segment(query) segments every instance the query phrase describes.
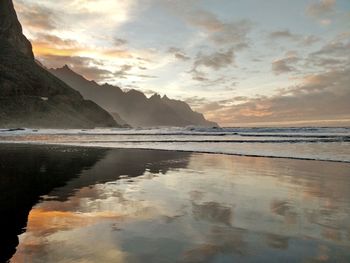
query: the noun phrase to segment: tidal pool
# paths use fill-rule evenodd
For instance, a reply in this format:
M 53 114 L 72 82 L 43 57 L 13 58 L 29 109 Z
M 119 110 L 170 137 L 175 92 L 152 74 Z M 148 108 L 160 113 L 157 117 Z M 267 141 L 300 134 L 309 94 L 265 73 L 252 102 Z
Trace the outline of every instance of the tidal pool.
M 0 206 L 2 227 L 0 261 L 21 262 L 227 262 L 350 262 L 350 164 L 333 162 L 244 157 L 213 154 L 200 154 L 168 151 L 47 146 L 0 145 Z

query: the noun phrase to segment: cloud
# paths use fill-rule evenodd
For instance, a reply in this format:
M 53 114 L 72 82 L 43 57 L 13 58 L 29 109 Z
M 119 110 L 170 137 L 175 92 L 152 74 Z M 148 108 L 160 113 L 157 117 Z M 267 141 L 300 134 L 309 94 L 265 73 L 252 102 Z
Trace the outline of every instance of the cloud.
M 130 70 L 132 70 L 133 66 L 129 65 L 122 65 L 120 69 L 121 70 L 119 70 L 113 74 L 116 76 L 122 78 L 126 78 L 126 75 L 128 75 Z
M 345 32 L 337 36 L 331 41 L 323 46 L 317 51 L 310 53 L 307 60 L 308 65 L 316 66 L 328 69 L 336 67 L 343 68 L 350 64 L 350 34 Z
M 340 40 L 335 40 L 323 46 L 319 51 L 312 53 L 314 55 L 321 55 L 337 57 L 342 57 L 347 56 L 345 57 L 350 57 L 350 38 L 348 38 L 348 39 L 344 41 Z
M 233 64 L 234 62 L 234 52 L 233 48 L 231 48 L 226 51 L 222 51 L 216 52 L 209 54 L 204 54 L 201 52 L 198 53 L 195 59 L 193 69 L 195 70 L 199 67 L 205 67 L 210 68 L 216 70 L 220 70 L 218 69 L 224 68 Z
M 133 76 L 146 79 L 153 78 L 157 78 L 157 76 L 155 76 L 144 74 L 140 74 L 132 73 L 131 71 L 133 70 L 134 66 L 130 65 L 122 65 L 119 70 L 113 73 L 114 76 L 119 78 L 126 79 L 131 76 Z
M 211 69 L 217 71 L 223 68 L 225 68 L 233 64 L 234 64 L 235 58 L 233 48 L 231 48 L 226 51 L 220 51 L 209 54 L 204 54 L 201 52 L 199 52 L 194 60 L 192 69 L 188 72 L 192 75 L 193 80 L 206 83 L 206 85 L 212 85 L 222 83 L 226 83 L 228 78 L 221 77 L 214 79 L 207 78 L 207 74 L 203 70 L 207 69 Z
M 187 20 L 190 24 L 211 32 L 215 32 L 220 31 L 223 29 L 224 25 L 213 13 L 207 11 L 201 10 L 198 10 L 191 12 L 191 15 L 188 15 Z
M 189 73 L 193 74 L 192 75 L 192 79 L 196 81 L 203 82 L 207 82 L 211 80 L 205 76 L 206 74 L 202 72 L 195 69 L 192 69 Z
M 185 61 L 191 60 L 189 59 L 191 58 L 182 53 L 175 53 L 174 55 L 177 59 Z
M 305 46 L 309 46 L 321 40 L 320 39 L 320 38 L 316 36 L 312 35 L 308 35 L 310 36 L 304 36 L 302 40 L 301 39 L 301 44 L 302 42 Z
M 37 37 L 33 40 L 31 41 L 35 44 L 33 45 L 41 45 L 48 44 L 51 46 L 55 46 L 61 48 L 72 48 L 77 47 L 80 45 L 79 44 L 76 40 L 68 39 L 63 39 L 57 36 L 52 34 L 43 33 L 39 33 L 35 36 Z
M 92 1 L 78 0 L 72 1 L 68 0 L 54 1 L 15 0 L 15 5 L 21 22 L 25 29 L 28 29 L 32 35 L 43 31 L 54 30 L 54 33 L 60 33 L 69 35 L 75 39 L 82 39 L 85 44 L 100 38 L 105 38 L 105 35 L 113 36 L 116 29 L 131 19 L 131 11 L 137 0 L 125 0 L 121 1 L 107 0 L 98 0 Z M 90 35 L 86 32 L 94 32 Z
M 282 58 L 284 59 L 280 59 L 273 61 L 272 66 L 272 71 L 277 75 L 285 73 L 287 73 L 295 71 L 295 68 L 289 64 L 292 62 L 294 62 L 294 58 Z
M 331 19 L 335 12 L 336 0 L 319 0 L 309 5 L 306 9 L 306 14 L 313 18 L 317 19 L 321 25 L 328 25 L 332 23 L 332 19 Z
M 315 17 L 322 17 L 326 15 L 328 15 L 334 12 L 334 9 L 336 4 L 336 0 L 318 0 L 307 7 L 306 11 L 308 15 Z
M 240 102 L 249 101 L 249 98 L 245 96 L 237 96 L 233 98 L 233 102 L 234 101 Z
M 220 46 L 230 45 L 231 46 L 238 50 L 249 46 L 249 42 L 248 35 L 253 27 L 253 23 L 247 19 L 232 21 L 233 20 L 225 21 L 220 18 L 214 13 L 204 9 L 198 5 L 199 1 L 195 0 L 191 0 L 189 1 L 155 1 L 159 4 L 164 7 L 172 13 L 180 18 L 190 26 L 199 30 L 201 34 L 205 35 L 212 44 Z
M 319 41 L 320 40 L 319 37 L 317 37 L 313 35 L 304 36 L 299 34 L 296 34 L 289 31 L 291 30 L 286 29 L 284 30 L 280 30 L 274 31 L 269 34 L 269 38 L 276 41 L 277 40 L 283 40 L 296 42 L 301 45 L 308 46 L 313 44 Z
M 113 40 L 113 44 L 118 47 L 126 45 L 128 42 L 127 40 L 119 38 L 114 38 Z
M 173 54 L 175 58 L 176 58 L 183 61 L 187 61 L 191 59 L 190 57 L 186 55 L 184 51 L 178 48 L 174 47 L 170 47 L 168 50 L 168 53 Z
M 22 24 L 27 28 L 34 31 L 47 31 L 55 29 L 57 26 L 57 22 L 60 19 L 55 15 L 54 11 L 44 6 L 34 3 L 29 3 L 19 0 L 14 1 L 16 11 Z
M 248 46 L 248 40 L 247 36 L 250 31 L 252 27 L 252 23 L 248 20 L 244 20 L 225 22 L 221 21 L 217 16 L 210 12 L 203 10 L 197 10 L 188 14 L 186 18 L 188 23 L 194 26 L 203 30 L 207 33 L 209 38 L 212 42 L 216 44 L 221 45 L 229 44 L 237 49 L 241 49 Z
M 294 52 L 287 52 L 286 55 L 286 57 L 272 61 L 272 70 L 276 76 L 277 75 L 286 73 L 295 72 L 296 70 L 295 66 L 294 68 L 295 63 L 299 61 L 299 58 L 298 58 L 296 53 Z
M 298 35 L 292 33 L 288 30 L 279 30 L 281 31 L 276 31 L 272 32 L 269 34 L 270 38 L 275 39 L 293 39 L 298 38 Z
M 191 97 L 182 99 L 189 104 L 194 107 L 198 107 L 204 105 L 202 104 L 208 103 L 208 100 L 206 98 L 197 96 L 195 96 Z
M 300 84 L 296 86 L 288 88 L 276 95 L 267 97 L 267 96 L 252 98 L 240 104 L 218 108 L 217 110 L 205 112 L 206 116 L 224 125 L 260 125 L 264 125 L 276 123 L 290 125 L 296 124 L 300 123 L 306 125 L 315 123 L 316 125 L 329 124 L 342 125 L 343 122 L 350 124 L 350 91 L 349 87 L 350 79 L 350 68 L 330 71 L 324 73 L 305 76 Z
M 216 77 L 209 78 L 207 73 L 205 72 L 207 71 L 200 71 L 196 69 L 192 69 L 192 70 L 188 72 L 192 74 L 192 80 L 199 82 L 199 86 L 208 90 L 212 88 L 212 87 L 216 87 L 220 89 L 221 90 L 232 91 L 237 84 L 237 82 L 232 82 L 232 77 L 230 76 L 223 75 Z
M 205 104 L 200 107 L 200 110 L 203 112 L 213 111 L 221 109 L 223 105 L 221 103 L 217 102 L 212 102 Z
M 37 33 L 36 36 L 31 39 L 32 44 L 34 53 L 38 57 L 50 55 L 57 56 L 85 56 L 111 58 L 133 58 L 133 54 L 126 49 L 122 49 L 118 47 L 90 47 L 83 44 L 73 39 L 62 38 L 57 35 L 45 33 Z

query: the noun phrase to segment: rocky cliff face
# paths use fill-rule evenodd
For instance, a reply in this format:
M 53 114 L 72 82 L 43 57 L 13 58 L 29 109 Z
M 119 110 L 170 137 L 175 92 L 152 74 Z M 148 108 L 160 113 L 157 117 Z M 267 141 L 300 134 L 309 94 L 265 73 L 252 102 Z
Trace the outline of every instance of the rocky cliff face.
M 113 115 L 117 112 L 121 119 L 125 120 L 129 125 L 136 127 L 173 126 L 181 127 L 190 125 L 201 126 L 208 126 L 210 127 L 217 126 L 217 124 L 206 120 L 203 115 L 192 110 L 189 105 L 182 101 L 171 100 L 165 96 L 163 98 L 156 94 L 148 98 L 141 92 L 134 90 L 124 92 L 118 87 L 112 86 L 107 84 L 103 85 L 99 85 L 93 81 L 89 81 L 66 66 L 56 69 L 51 69 L 50 72 L 81 93 L 84 97 L 97 103 Z
M 24 54 L 28 57 L 34 59 L 34 57 L 31 44 L 23 34 L 22 31 L 22 27 L 18 20 L 13 4 L 11 0 L 0 0 L 0 38 L 6 39 L 11 46 L 16 47 L 18 51 Z
M 17 127 L 56 128 L 85 128 L 118 126 L 110 114 L 91 101 L 87 101 L 76 91 L 44 69 L 35 62 L 30 42 L 26 38 L 23 34 L 21 26 L 18 20 L 11 0 L 1 0 L 0 3 L 0 128 Z

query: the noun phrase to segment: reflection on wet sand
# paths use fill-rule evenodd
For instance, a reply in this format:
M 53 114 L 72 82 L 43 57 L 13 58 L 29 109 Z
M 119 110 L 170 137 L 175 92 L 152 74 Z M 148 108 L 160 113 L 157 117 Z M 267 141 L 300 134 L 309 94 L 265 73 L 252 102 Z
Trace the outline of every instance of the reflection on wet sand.
M 92 224 L 103 220 L 121 218 L 117 212 L 109 210 L 92 212 L 88 214 L 79 214 L 75 209 L 82 206 L 83 197 L 100 198 L 104 195 L 94 186 L 98 183 L 102 184 L 110 181 L 114 181 L 126 174 L 130 178 L 142 175 L 147 171 L 155 173 L 165 173 L 172 168 L 186 167 L 188 160 L 189 154 L 185 153 L 137 150 L 116 150 L 110 151 L 106 149 L 74 147 L 46 146 L 1 145 L 0 158 L 0 203 L 1 225 L 4 226 L 0 236 L 0 262 L 5 262 L 13 255 L 18 244 L 18 235 L 31 228 L 36 236 L 45 236 L 49 234 Z M 40 200 L 50 200 L 50 209 L 45 209 L 45 201 L 42 209 L 30 209 Z M 37 241 L 33 243 L 33 239 L 29 239 L 29 247 L 36 248 L 40 246 Z M 26 228 L 27 218 L 29 223 Z M 28 261 L 27 256 L 24 262 Z
M 88 169 L 104 156 L 106 150 L 98 149 L 80 149 L 79 152 L 76 148 L 68 147 L 33 147 L 9 145 L 1 145 L 0 152 L 0 212 L 1 218 L 0 220 L 2 228 L 0 238 L 0 262 L 4 262 L 13 254 L 18 243 L 17 235 L 23 232 L 23 228 L 26 226 L 27 216 L 33 205 L 38 202 L 40 196 L 48 193 L 55 187 L 62 185 L 71 178 L 78 176 L 82 169 Z
M 16 262 L 201 262 L 348 262 L 350 255 L 350 190 L 349 164 L 279 159 L 236 157 L 232 156 L 158 151 L 126 150 L 101 150 L 96 150 L 94 161 L 83 165 L 62 184 L 57 185 L 49 191 L 40 191 L 39 195 L 46 196 L 31 209 L 27 208 L 28 222 L 24 233 L 20 235 L 17 250 L 11 261 Z M 61 161 L 58 171 L 64 166 Z

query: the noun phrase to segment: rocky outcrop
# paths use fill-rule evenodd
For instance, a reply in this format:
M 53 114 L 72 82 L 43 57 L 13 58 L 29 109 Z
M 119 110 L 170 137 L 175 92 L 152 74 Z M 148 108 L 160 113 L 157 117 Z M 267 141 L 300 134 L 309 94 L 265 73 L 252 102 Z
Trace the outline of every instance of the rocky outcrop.
M 166 95 L 162 97 L 162 101 L 176 112 L 189 123 L 193 123 L 194 125 L 201 126 L 218 127 L 217 123 L 206 120 L 203 114 L 193 111 L 189 105 L 185 102 L 180 100 L 177 100 L 169 99 Z
M 26 38 L 23 34 L 21 26 L 18 20 L 11 0 L 0 0 L 0 128 L 23 127 L 48 128 L 75 128 L 116 127 L 118 125 L 110 114 L 91 101 L 84 100 L 82 96 L 76 91 L 44 69 L 35 62 L 30 42 Z
M 192 110 L 189 105 L 182 101 L 172 100 L 165 96 L 163 98 L 157 94 L 154 95 L 148 99 L 142 92 L 135 90 L 130 90 L 125 92 L 118 87 L 107 84 L 99 85 L 93 81 L 89 81 L 69 68 L 68 66 L 56 69 L 52 69 L 49 71 L 65 82 L 84 96 L 84 98 L 92 100 L 101 106 L 113 115 L 118 113 L 117 116 L 132 126 L 137 127 L 172 126 L 176 126 L 181 127 L 190 125 L 199 126 L 208 126 L 210 127 L 217 126 L 217 124 L 206 120 L 203 115 Z

